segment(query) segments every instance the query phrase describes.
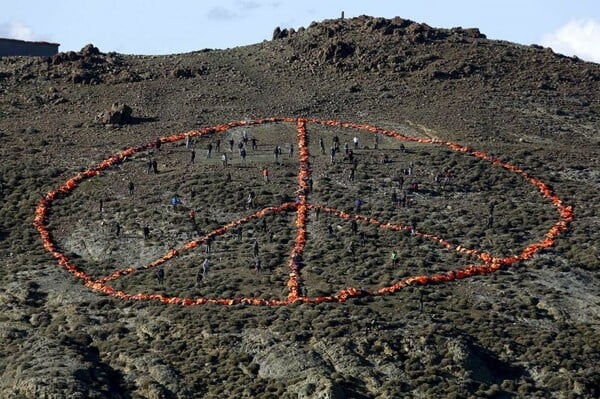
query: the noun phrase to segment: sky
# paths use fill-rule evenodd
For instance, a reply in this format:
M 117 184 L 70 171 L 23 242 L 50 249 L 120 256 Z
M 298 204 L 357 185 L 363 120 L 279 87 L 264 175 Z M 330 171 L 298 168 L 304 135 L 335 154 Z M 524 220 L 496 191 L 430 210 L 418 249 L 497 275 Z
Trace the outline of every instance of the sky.
M 274 27 L 289 28 L 307 27 L 311 22 L 338 18 L 343 10 L 346 18 L 362 15 L 390 18 L 397 16 L 441 28 L 464 27 L 476 27 L 490 39 L 505 40 L 526 45 L 538 44 L 569 56 L 575 55 L 584 60 L 600 63 L 600 0 L 346 0 L 79 0 L 5 0 L 0 15 L 0 37 L 60 43 L 60 51 L 77 51 L 90 42 L 104 52 L 113 51 L 128 54 L 170 54 L 194 51 L 206 48 L 219 49 L 248 45 L 271 39 Z

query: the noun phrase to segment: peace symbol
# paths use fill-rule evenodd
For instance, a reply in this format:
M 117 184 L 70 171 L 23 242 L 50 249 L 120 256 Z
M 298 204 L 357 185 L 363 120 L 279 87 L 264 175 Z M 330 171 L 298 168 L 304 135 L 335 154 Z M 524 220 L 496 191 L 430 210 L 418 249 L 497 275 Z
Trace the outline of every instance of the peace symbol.
M 47 193 L 40 201 L 35 211 L 34 225 L 41 237 L 44 248 L 56 259 L 57 263 L 83 282 L 90 290 L 125 300 L 155 301 L 186 306 L 212 303 L 226 305 L 241 304 L 279 306 L 299 302 L 304 303 L 343 302 L 350 298 L 391 294 L 409 286 L 435 284 L 478 275 L 488 274 L 530 258 L 541 250 L 552 246 L 557 236 L 567 229 L 573 217 L 572 207 L 564 204 L 548 185 L 519 168 L 490 155 L 456 143 L 435 139 L 407 136 L 394 131 L 369 125 L 327 120 L 282 117 L 232 122 L 160 138 L 142 145 L 126 149 L 69 179 L 57 188 Z M 218 134 L 237 127 L 254 126 L 274 123 L 295 124 L 299 162 L 299 170 L 297 176 L 297 199 L 292 202 L 284 202 L 276 206 L 269 206 L 227 223 L 177 248 L 173 248 L 165 254 L 147 265 L 120 269 L 100 278 L 93 278 L 73 263 L 55 242 L 49 227 L 50 211 L 54 200 L 68 197 L 83 181 L 95 178 L 108 169 L 119 165 L 135 154 L 158 147 L 162 144 L 176 142 L 187 138 Z M 439 236 L 416 230 L 409 225 L 392 223 L 356 213 L 351 213 L 310 202 L 309 182 L 311 178 L 307 129 L 308 125 L 330 126 L 370 133 L 406 142 L 443 146 L 449 149 L 490 163 L 494 166 L 516 174 L 538 189 L 542 198 L 549 201 L 556 209 L 559 217 L 541 239 L 528 245 L 515 255 L 504 257 L 495 257 L 485 251 L 454 244 Z M 134 294 L 112 287 L 110 283 L 123 277 L 154 269 L 186 252 L 195 249 L 245 223 L 279 212 L 295 213 L 295 235 L 288 259 L 289 277 L 286 284 L 288 291 L 287 297 L 280 299 L 267 299 L 255 297 L 213 298 L 168 296 L 163 294 L 143 293 Z M 369 289 L 350 287 L 328 295 L 313 297 L 302 295 L 303 257 L 307 241 L 307 227 L 310 211 L 322 212 L 346 220 L 354 220 L 394 232 L 412 231 L 414 236 L 439 244 L 440 248 L 468 255 L 476 261 L 464 267 L 428 275 L 417 275 L 406 277 L 377 289 Z

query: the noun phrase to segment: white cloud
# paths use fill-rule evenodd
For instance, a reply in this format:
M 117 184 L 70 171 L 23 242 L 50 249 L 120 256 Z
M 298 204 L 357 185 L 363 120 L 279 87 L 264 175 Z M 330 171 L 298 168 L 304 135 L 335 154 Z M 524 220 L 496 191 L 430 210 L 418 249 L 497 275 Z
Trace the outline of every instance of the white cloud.
M 240 19 L 245 17 L 248 13 L 261 8 L 262 5 L 252 0 L 235 0 L 229 7 L 221 5 L 213 7 L 207 11 L 207 16 L 209 19 L 222 20 L 227 20 Z M 278 6 L 275 3 L 274 6 Z
M 229 20 L 238 18 L 239 14 L 227 8 L 221 6 L 217 6 L 212 8 L 207 12 L 207 16 L 209 19 L 224 20 Z
M 33 41 L 40 39 L 33 33 L 32 29 L 18 21 L 14 21 L 8 23 L 0 24 L 0 37 L 15 39 Z
M 541 41 L 542 46 L 550 47 L 556 52 L 571 56 L 575 55 L 582 59 L 598 63 L 600 63 L 600 22 L 593 19 L 579 19 L 572 20 L 560 28 L 555 32 L 544 35 Z

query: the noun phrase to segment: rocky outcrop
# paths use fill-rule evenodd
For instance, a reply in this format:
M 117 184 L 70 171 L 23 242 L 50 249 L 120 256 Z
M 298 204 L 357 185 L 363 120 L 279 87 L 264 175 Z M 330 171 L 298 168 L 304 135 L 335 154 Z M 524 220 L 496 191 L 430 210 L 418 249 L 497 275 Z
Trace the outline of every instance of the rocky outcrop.
M 96 120 L 102 124 L 121 125 L 127 124 L 132 122 L 132 108 L 125 104 L 116 102 L 112 104 L 111 108 L 97 115 Z

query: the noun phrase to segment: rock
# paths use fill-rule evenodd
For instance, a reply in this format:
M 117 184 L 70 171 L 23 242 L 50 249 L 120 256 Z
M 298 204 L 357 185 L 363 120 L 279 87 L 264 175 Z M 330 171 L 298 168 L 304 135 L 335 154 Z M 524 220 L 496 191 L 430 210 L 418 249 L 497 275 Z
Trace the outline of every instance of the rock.
M 99 49 L 92 44 L 86 44 L 80 51 L 81 55 L 85 56 L 83 57 L 88 57 L 94 55 L 99 55 L 100 53 Z
M 288 387 L 288 392 L 294 395 L 297 395 L 298 399 L 345 399 L 346 396 L 342 388 L 337 384 L 329 379 L 324 377 L 320 378 L 317 376 L 310 376 L 306 379 Z
M 116 102 L 117 103 L 113 103 L 110 109 L 105 111 L 98 115 L 96 119 L 100 122 L 104 124 L 114 124 L 123 125 L 132 122 L 132 109 L 127 105 Z
M 312 351 L 304 351 L 297 348 L 291 348 L 285 343 L 280 343 L 273 346 L 265 351 L 256 354 L 253 361 L 260 366 L 258 374 L 263 378 L 274 379 L 282 379 L 286 380 L 300 377 L 304 375 L 308 369 L 317 369 L 321 373 L 329 368 L 316 353 Z
M 273 40 L 282 39 L 288 37 L 289 33 L 287 29 L 283 29 L 283 31 L 279 26 L 274 29 L 272 37 Z
M 194 76 L 194 74 L 191 69 L 187 68 L 176 68 L 172 70 L 171 71 L 169 75 L 172 77 L 177 78 L 190 78 Z
M 322 61 L 326 61 L 335 62 L 348 57 L 354 53 L 355 49 L 353 45 L 346 42 L 340 41 L 336 41 L 338 42 L 331 43 L 323 49 L 320 57 Z
M 71 73 L 71 79 L 72 83 L 79 84 L 79 83 L 86 84 L 100 83 L 100 78 L 94 73 L 90 71 L 81 69 L 74 69 Z

